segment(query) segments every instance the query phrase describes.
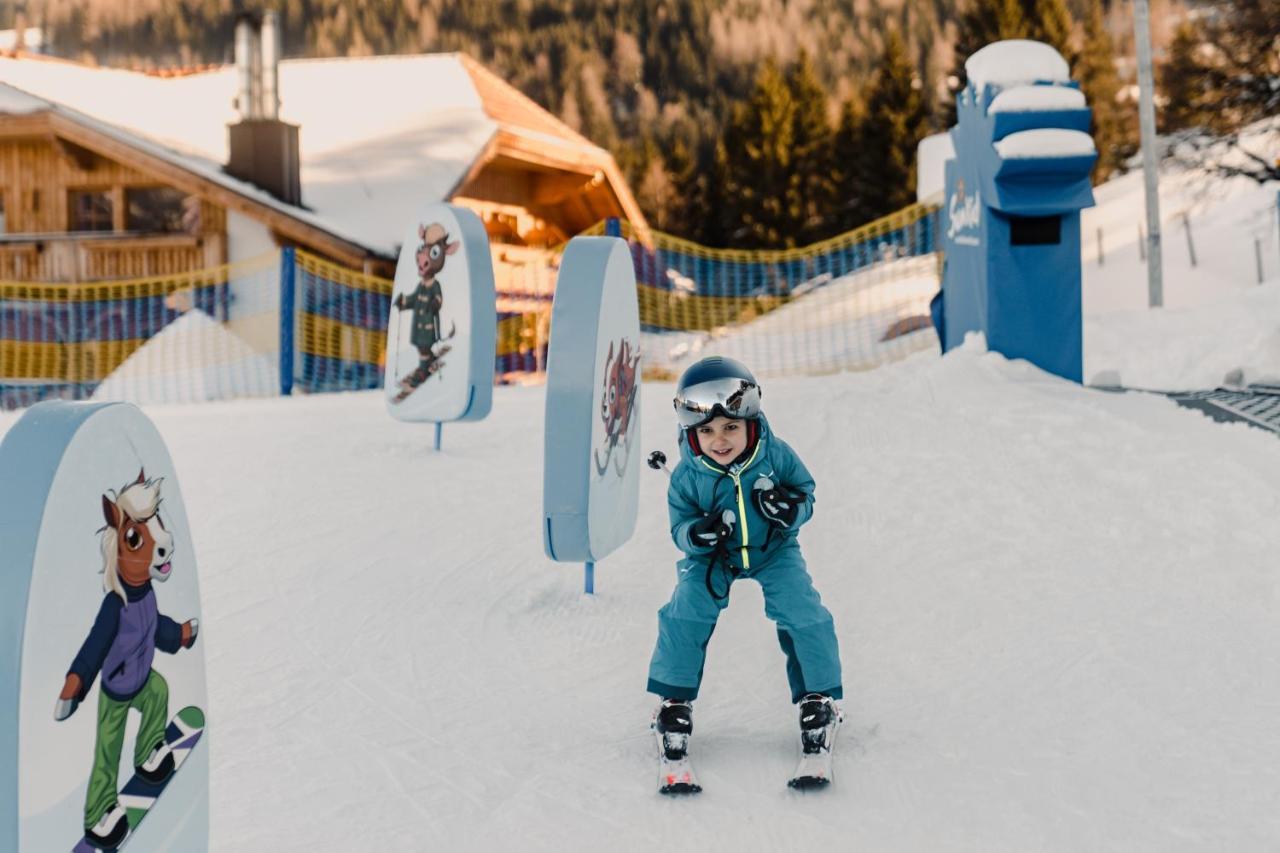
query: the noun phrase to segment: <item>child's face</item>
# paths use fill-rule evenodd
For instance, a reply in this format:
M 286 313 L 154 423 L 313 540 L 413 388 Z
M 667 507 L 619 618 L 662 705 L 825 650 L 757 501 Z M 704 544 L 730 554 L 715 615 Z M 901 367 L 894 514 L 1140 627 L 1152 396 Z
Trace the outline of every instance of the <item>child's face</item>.
M 738 419 L 732 419 L 722 416 L 717 416 L 711 421 L 696 428 L 698 442 L 704 453 L 720 464 L 725 465 L 731 462 L 745 450 L 747 443 L 747 431 L 745 422 Z

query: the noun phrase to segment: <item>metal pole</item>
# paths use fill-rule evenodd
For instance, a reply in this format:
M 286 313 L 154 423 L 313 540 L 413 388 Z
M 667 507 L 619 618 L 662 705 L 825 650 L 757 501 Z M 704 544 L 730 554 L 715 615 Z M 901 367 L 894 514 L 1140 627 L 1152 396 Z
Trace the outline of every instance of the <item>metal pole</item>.
M 1262 284 L 1264 280 L 1262 257 L 1261 240 L 1255 237 L 1255 253 L 1257 276 L 1257 283 Z
M 1150 307 L 1160 307 L 1163 301 L 1162 284 L 1162 265 L 1156 143 L 1156 131 L 1153 92 L 1154 88 L 1152 66 L 1148 0 L 1135 0 L 1135 37 L 1138 65 L 1140 134 L 1144 173 L 1148 235 L 1148 279 Z
M 1197 267 L 1197 259 L 1193 240 L 1191 227 L 1188 214 L 1184 211 L 1183 217 L 1191 266 L 1193 268 Z
M 291 396 L 294 381 L 295 319 L 295 247 L 285 247 L 281 253 L 280 288 L 279 379 L 281 396 Z
M 1097 255 L 1099 268 L 1105 265 L 1105 259 L 1103 241 L 1103 231 L 1101 227 L 1097 227 Z
M 436 422 L 435 427 L 434 449 L 440 452 L 442 439 L 442 422 Z
M 590 561 L 585 563 L 584 584 L 585 593 L 590 595 L 594 593 L 594 562 Z

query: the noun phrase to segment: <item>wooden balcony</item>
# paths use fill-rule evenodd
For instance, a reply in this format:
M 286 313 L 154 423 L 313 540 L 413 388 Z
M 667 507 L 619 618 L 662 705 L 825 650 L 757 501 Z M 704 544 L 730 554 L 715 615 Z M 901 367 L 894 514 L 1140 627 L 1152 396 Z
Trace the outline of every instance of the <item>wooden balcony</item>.
M 172 275 L 194 271 L 223 264 L 226 260 L 225 237 L 215 234 L 196 236 L 186 234 L 164 235 L 104 232 L 83 232 L 18 235 L 0 235 L 0 281 L 63 282 L 84 282 Z

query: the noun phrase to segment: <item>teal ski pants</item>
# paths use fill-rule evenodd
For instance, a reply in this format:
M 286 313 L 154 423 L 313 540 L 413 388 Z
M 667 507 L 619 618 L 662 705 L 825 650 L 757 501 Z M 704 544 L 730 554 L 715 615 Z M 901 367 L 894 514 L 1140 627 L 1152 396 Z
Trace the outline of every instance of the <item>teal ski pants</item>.
M 764 567 L 739 574 L 737 579 L 755 579 L 763 589 L 766 616 L 776 624 L 778 640 L 786 657 L 786 670 L 793 704 L 810 692 L 824 693 L 838 699 L 842 698 L 841 666 L 833 620 L 813 584 L 797 547 L 775 553 Z M 649 670 L 648 691 L 666 698 L 695 700 L 702 680 L 707 646 L 721 611 L 727 606 L 733 576 L 720 564 L 711 574 L 711 585 L 719 599 L 707 587 L 707 564 L 704 560 L 682 559 L 678 565 L 678 581 L 670 601 L 658 613 L 659 631 Z

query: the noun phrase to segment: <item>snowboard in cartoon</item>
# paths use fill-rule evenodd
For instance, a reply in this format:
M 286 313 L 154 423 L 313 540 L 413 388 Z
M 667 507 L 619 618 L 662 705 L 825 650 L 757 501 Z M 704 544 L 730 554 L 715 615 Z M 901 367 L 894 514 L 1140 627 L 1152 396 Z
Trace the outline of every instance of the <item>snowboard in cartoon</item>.
M 99 530 L 104 597 L 90 632 L 70 665 L 53 714 L 59 722 L 71 717 L 100 675 L 94 752 L 84 811 L 83 840 L 86 849 L 115 850 L 127 839 L 133 824 L 117 785 L 120 760 L 130 710 L 138 712 L 140 719 L 133 751 L 134 779 L 161 791 L 178 766 L 174 740 L 169 737 L 169 689 L 166 679 L 152 667 L 157 649 L 172 655 L 195 644 L 199 627 L 196 618 L 180 623 L 159 612 L 154 584 L 167 582 L 173 572 L 174 534 L 165 528 L 160 513 L 163 478 L 148 479 L 144 472 L 118 492 L 101 495 L 105 526 Z M 203 728 L 203 713 L 191 707 L 188 719 L 199 717 L 199 728 Z
M 412 292 L 397 295 L 392 304 L 397 310 L 410 312 L 411 324 L 410 343 L 419 353 L 419 363 L 414 370 L 399 380 L 400 391 L 392 401 L 399 402 L 404 399 L 443 367 L 442 357 L 449 349 L 448 344 L 436 351 L 436 345 L 449 340 L 456 334 L 456 324 L 452 325 L 450 332 L 443 336 L 440 314 L 443 306 L 443 290 L 437 277 L 443 269 L 448 255 L 454 254 L 460 246 L 459 241 L 449 241 L 449 235 L 440 223 L 418 227 L 420 243 L 415 254 L 419 283 Z
M 120 807 L 125 811 L 130 833 L 115 847 L 107 848 L 95 847 L 87 838 L 82 840 L 72 849 L 72 853 L 95 853 L 102 850 L 112 853 L 125 845 L 184 762 L 203 734 L 205 722 L 204 714 L 199 708 L 190 705 L 178 712 L 169 723 L 165 732 L 165 740 L 174 758 L 174 770 L 168 777 L 156 784 L 137 773 L 121 788 L 118 799 Z

